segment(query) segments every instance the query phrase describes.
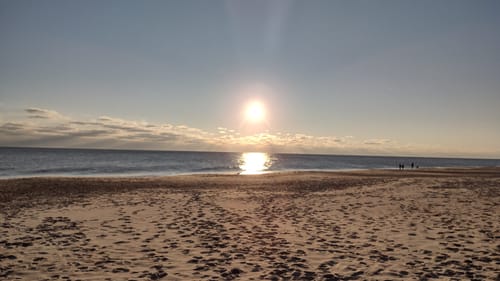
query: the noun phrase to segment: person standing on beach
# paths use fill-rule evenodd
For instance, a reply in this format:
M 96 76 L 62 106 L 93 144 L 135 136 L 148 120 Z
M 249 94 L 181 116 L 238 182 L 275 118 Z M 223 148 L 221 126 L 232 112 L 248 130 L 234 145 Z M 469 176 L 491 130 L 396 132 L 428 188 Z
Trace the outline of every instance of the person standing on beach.
M 411 162 L 411 169 L 415 168 L 414 167 L 414 162 Z

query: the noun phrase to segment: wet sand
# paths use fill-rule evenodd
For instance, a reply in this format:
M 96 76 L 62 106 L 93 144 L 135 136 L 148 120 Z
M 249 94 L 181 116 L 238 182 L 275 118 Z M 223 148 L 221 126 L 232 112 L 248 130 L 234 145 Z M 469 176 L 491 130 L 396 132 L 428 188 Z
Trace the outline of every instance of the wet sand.
M 483 169 L 422 169 L 410 171 L 296 172 L 248 176 L 226 175 L 202 175 L 150 178 L 40 178 L 0 180 L 0 280 L 293 280 L 500 280 L 500 168 Z

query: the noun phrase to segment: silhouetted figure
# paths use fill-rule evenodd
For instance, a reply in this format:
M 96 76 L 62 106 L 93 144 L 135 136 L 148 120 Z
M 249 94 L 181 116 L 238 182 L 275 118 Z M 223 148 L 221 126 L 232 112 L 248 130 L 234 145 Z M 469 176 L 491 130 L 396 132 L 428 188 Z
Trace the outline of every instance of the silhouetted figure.
M 406 169 L 405 168 L 404 164 L 402 164 L 402 170 Z
M 414 163 L 412 161 L 411 166 L 412 170 L 414 167 Z

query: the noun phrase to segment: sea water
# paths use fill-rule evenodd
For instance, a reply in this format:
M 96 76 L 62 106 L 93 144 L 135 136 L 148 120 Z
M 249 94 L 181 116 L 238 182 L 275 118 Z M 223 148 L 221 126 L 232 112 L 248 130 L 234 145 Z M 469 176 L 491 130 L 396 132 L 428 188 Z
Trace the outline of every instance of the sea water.
M 397 168 L 400 163 L 404 164 L 406 168 L 410 168 L 411 163 L 422 168 L 427 167 L 471 167 L 500 166 L 500 160 L 486 159 L 438 158 L 408 157 L 364 156 L 288 154 L 213 152 L 144 151 L 134 150 L 69 149 L 35 148 L 0 148 L 0 178 L 30 177 L 37 176 L 155 176 L 202 173 L 227 173 L 256 174 L 265 172 L 311 170 L 324 171 L 335 170 L 376 169 Z

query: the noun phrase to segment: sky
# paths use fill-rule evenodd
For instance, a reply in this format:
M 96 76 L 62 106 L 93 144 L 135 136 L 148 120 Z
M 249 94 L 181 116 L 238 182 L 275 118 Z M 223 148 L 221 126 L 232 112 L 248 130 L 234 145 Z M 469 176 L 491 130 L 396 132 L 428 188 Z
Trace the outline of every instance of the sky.
M 395 1 L 272 1 L 110 1 L 54 1 L 0 0 L 0 146 L 62 147 L 218 151 L 257 151 L 301 153 L 438 156 L 500 158 L 500 1 L 472 1 L 450 0 Z M 264 106 L 265 118 L 260 122 L 249 122 L 244 109 L 255 100 Z

